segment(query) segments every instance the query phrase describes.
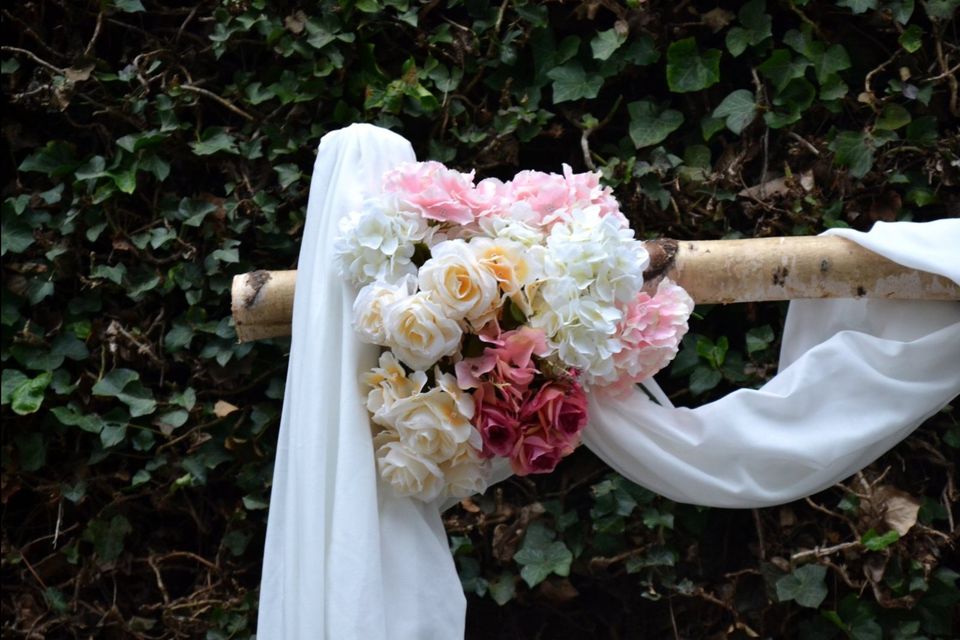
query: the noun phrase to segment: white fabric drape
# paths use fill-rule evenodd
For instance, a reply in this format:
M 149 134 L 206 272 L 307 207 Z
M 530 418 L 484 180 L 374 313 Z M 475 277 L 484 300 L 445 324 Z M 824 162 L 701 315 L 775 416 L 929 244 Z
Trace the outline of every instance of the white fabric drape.
M 369 424 L 357 375 L 375 364 L 376 348 L 358 343 L 349 324 L 353 292 L 342 282 L 333 266 L 332 251 L 338 219 L 378 187 L 383 171 L 414 156 L 409 144 L 398 135 L 367 125 L 355 125 L 324 136 L 316 163 L 300 260 L 293 321 L 293 338 L 271 499 L 260 600 L 259 640 L 349 639 L 380 640 L 462 638 L 466 604 L 448 548 L 440 517 L 441 505 L 392 497 L 378 485 Z M 584 443 L 621 474 L 663 495 L 682 502 L 729 507 L 753 507 L 787 502 L 824 488 L 867 465 L 960 393 L 960 303 L 845 300 L 791 302 L 782 343 L 780 373 L 759 390 L 741 390 L 696 409 L 659 406 L 640 392 L 620 401 L 592 399 Z M 899 263 L 960 280 L 960 220 L 921 224 L 877 224 L 871 232 L 835 231 Z

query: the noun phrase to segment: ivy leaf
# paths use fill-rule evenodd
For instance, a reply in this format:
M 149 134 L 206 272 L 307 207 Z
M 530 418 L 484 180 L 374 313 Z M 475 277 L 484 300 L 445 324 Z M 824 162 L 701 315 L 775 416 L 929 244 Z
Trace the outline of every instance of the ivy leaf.
M 883 534 L 879 534 L 876 530 L 871 528 L 862 535 L 860 542 L 865 548 L 871 551 L 881 551 L 900 540 L 900 534 L 895 530 L 890 530 Z
M 910 53 L 914 53 L 921 48 L 923 31 L 918 25 L 909 25 L 898 38 L 898 42 L 904 50 Z
M 794 60 L 787 49 L 775 49 L 767 59 L 756 68 L 765 77 L 772 81 L 777 91 L 782 90 L 792 80 L 803 76 L 805 71 L 812 64 L 806 60 Z
M 146 11 L 140 0 L 112 0 L 113 6 L 119 10 L 126 13 L 133 13 Z
M 666 76 L 669 88 L 673 92 L 680 93 L 698 91 L 717 83 L 720 78 L 719 63 L 721 56 L 721 51 L 717 49 L 711 49 L 704 51 L 701 55 L 695 39 L 691 37 L 674 42 L 668 47 L 667 54 Z
M 556 541 L 543 544 L 527 545 L 526 540 L 523 548 L 515 554 L 514 559 L 518 564 L 522 565 L 521 576 L 530 588 L 534 587 L 552 574 L 568 577 L 573 556 L 571 552 L 563 542 Z
M 123 515 L 116 515 L 108 522 L 102 519 L 92 520 L 84 531 L 82 538 L 92 543 L 99 560 L 104 564 L 115 562 L 123 551 L 125 537 L 134 530 L 129 521 Z
M 933 20 L 951 20 L 958 9 L 960 9 L 960 0 L 927 0 L 923 3 L 927 15 Z
M 699 364 L 693 371 L 690 376 L 689 385 L 690 392 L 694 395 L 699 395 L 716 387 L 722 379 L 722 374 L 717 370 Z
M 13 411 L 19 415 L 26 415 L 37 412 L 42 404 L 45 391 L 52 379 L 52 373 L 48 371 L 33 378 L 24 380 L 14 388 L 10 394 L 10 404 Z
M 680 127 L 684 119 L 683 115 L 678 111 L 670 109 L 660 109 L 653 103 L 649 101 L 638 101 L 628 104 L 628 111 L 630 116 L 629 135 L 636 148 L 640 148 L 657 144 L 666 139 L 668 135 Z
M 765 12 L 766 0 L 752 0 L 742 6 L 738 15 L 741 26 L 731 28 L 726 37 L 725 43 L 732 56 L 737 57 L 743 53 L 748 46 L 757 46 L 772 35 L 771 27 L 772 23 L 771 16 Z
M 819 565 L 805 565 L 782 577 L 776 583 L 776 591 L 779 602 L 794 601 L 801 606 L 815 609 L 821 604 L 828 594 L 828 589 L 825 582 L 826 567 Z
M 609 59 L 612 54 L 626 41 L 626 33 L 614 28 L 600 32 L 592 39 L 590 44 L 594 59 L 603 61 Z
M 731 92 L 712 113 L 713 117 L 724 118 L 727 128 L 734 133 L 739 134 L 753 121 L 757 113 L 757 106 L 753 93 L 747 90 L 742 89 Z
M 837 0 L 837 6 L 851 9 L 854 14 L 861 14 L 870 9 L 876 9 L 878 5 L 877 0 Z
M 760 327 L 755 327 L 749 330 L 746 335 L 746 346 L 748 354 L 764 350 L 774 341 L 774 333 L 770 325 L 764 325 Z
M 139 380 L 139 374 L 129 369 L 118 368 L 111 371 L 93 386 L 92 391 L 94 395 L 110 397 L 115 397 L 129 407 L 131 416 L 136 417 L 150 414 L 155 410 L 156 404 L 151 391 L 143 387 Z
M 211 155 L 223 151 L 235 154 L 239 154 L 239 150 L 237 146 L 235 138 L 220 127 L 208 127 L 203 133 L 200 140 L 195 142 L 189 143 L 195 155 L 202 156 Z
M 596 98 L 603 83 L 603 78 L 597 74 L 589 78 L 579 62 L 573 62 L 553 69 L 546 75 L 553 80 L 553 102 L 557 103 L 585 98 Z
M 841 166 L 849 167 L 851 175 L 857 178 L 862 178 L 872 168 L 874 160 L 874 146 L 872 138 L 862 132 L 843 131 L 839 133 L 829 146 L 835 153 L 835 161 Z
M 877 120 L 875 127 L 880 130 L 893 131 L 908 125 L 911 121 L 911 116 L 908 110 L 900 105 L 892 103 L 885 105 Z

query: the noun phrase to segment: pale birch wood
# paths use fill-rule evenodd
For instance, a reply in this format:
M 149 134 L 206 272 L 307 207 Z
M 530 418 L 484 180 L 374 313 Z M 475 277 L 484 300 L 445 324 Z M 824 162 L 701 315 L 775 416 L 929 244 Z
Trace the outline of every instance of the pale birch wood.
M 661 240 L 647 243 L 651 256 L 651 266 L 645 274 L 652 285 L 665 276 L 679 283 L 699 304 L 768 301 L 813 298 L 866 298 L 932 300 L 960 300 L 960 287 L 946 278 L 904 267 L 843 238 L 802 236 L 740 240 L 692 241 Z M 232 311 L 239 340 L 243 342 L 290 334 L 296 271 L 260 271 L 234 276 L 232 288 Z

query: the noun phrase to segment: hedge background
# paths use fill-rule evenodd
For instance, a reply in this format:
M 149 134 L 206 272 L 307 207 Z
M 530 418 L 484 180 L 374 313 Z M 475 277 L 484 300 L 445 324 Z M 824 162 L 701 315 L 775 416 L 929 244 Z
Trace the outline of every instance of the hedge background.
M 294 267 L 315 148 L 323 133 L 359 120 L 390 127 L 412 140 L 419 156 L 505 178 L 521 169 L 598 169 L 612 186 L 640 237 L 710 238 L 808 234 L 844 224 L 865 230 L 876 220 L 924 220 L 960 214 L 957 0 L 720 1 L 584 0 L 579 2 L 363 0 L 348 2 L 99 0 L 32 0 L 2 8 L 3 164 L 2 629 L 9 638 L 250 638 L 255 628 L 257 590 L 288 340 L 237 345 L 229 316 L 230 277 L 252 269 Z M 514 479 L 447 513 L 446 522 L 468 600 L 470 638 L 948 638 L 958 633 L 957 414 L 949 407 L 861 474 L 808 500 L 762 510 L 706 509 L 672 503 L 623 480 L 581 450 L 549 477 Z M 677 403 L 700 404 L 742 385 L 759 385 L 774 372 L 784 304 L 700 307 L 683 350 L 661 381 Z

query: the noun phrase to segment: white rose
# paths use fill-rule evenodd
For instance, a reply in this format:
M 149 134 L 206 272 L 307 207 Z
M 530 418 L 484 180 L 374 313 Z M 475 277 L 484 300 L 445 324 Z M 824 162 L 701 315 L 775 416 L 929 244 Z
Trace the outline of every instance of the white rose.
M 394 285 L 379 280 L 363 287 L 358 294 L 353 305 L 352 325 L 362 342 L 384 346 L 386 336 L 383 325 L 383 308 L 400 298 L 412 294 L 416 289 L 416 282 L 413 276 L 407 276 Z
M 408 376 L 404 368 L 392 352 L 386 351 L 379 357 L 379 366 L 361 376 L 361 382 L 371 388 L 367 398 L 367 408 L 370 412 L 375 423 L 385 426 L 392 426 L 385 415 L 398 400 L 420 393 L 427 381 L 426 374 L 421 371 L 416 371 Z
M 490 462 L 479 457 L 477 450 L 466 446 L 451 460 L 441 465 L 446 487 L 443 495 L 451 497 L 462 498 L 481 493 L 486 490 L 490 473 Z
M 387 435 L 386 437 L 378 436 L 380 444 L 376 452 L 378 469 L 382 480 L 388 484 L 399 497 L 414 497 L 425 502 L 429 502 L 440 496 L 445 487 L 443 472 L 439 467 L 428 459 L 419 456 L 397 440 L 393 440 Z
M 435 370 L 439 385 L 426 392 L 399 399 L 383 412 L 383 420 L 396 430 L 402 443 L 411 451 L 423 458 L 439 464 L 453 458 L 466 443 L 479 447 L 482 443 L 479 433 L 473 428 L 470 419 L 474 413 L 474 405 L 472 397 L 458 388 L 454 377 L 449 374 L 442 374 Z
M 478 237 L 470 240 L 470 247 L 476 255 L 480 265 L 496 279 L 503 294 L 510 298 L 527 316 L 533 311 L 525 288 L 544 277 L 544 249 L 540 246 L 528 247 L 516 241 L 505 238 L 490 238 Z
M 462 335 L 462 331 L 459 325 L 444 314 L 442 308 L 431 300 L 429 295 L 423 291 L 391 302 L 383 310 L 383 317 L 386 343 L 403 363 L 415 370 L 426 370 L 442 357 L 455 354 L 458 349 Z
M 421 290 L 430 294 L 431 300 L 439 304 L 446 316 L 456 320 L 465 319 L 477 329 L 492 318 L 500 303 L 499 288 L 496 278 L 487 270 L 482 267 L 468 244 L 462 240 L 451 240 L 434 245 L 431 250 L 432 257 L 423 264 L 419 271 L 419 285 Z

